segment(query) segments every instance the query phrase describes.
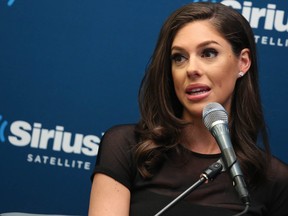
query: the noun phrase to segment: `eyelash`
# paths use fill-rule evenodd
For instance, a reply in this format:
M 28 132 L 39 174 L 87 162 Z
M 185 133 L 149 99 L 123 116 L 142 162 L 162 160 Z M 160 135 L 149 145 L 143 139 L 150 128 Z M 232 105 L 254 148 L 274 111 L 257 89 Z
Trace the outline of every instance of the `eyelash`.
M 213 48 L 207 48 L 206 50 L 205 48 L 201 54 L 201 57 L 206 58 L 204 57 L 208 58 L 211 58 L 217 57 L 218 53 L 218 51 Z M 212 53 L 212 57 L 211 56 Z
M 218 51 L 216 49 L 212 48 L 206 48 L 202 50 L 200 55 L 202 59 L 203 58 L 207 58 L 209 59 L 214 58 L 218 56 Z M 181 64 L 184 61 L 188 59 L 188 57 L 181 53 L 175 53 L 171 55 L 170 59 L 177 64 Z
M 187 59 L 187 57 L 183 56 L 185 55 L 178 53 L 174 53 L 176 54 L 172 54 L 170 58 L 172 58 L 170 59 L 176 63 L 182 62 L 182 61 Z

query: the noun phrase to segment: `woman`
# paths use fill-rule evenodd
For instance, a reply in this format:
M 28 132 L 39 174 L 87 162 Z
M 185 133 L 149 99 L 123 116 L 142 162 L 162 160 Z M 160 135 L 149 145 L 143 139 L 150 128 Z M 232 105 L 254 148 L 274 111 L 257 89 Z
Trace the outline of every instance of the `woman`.
M 177 10 L 169 17 L 162 27 L 152 59 L 141 85 L 139 96 L 141 119 L 137 125 L 124 125 L 114 127 L 107 131 L 103 137 L 95 169 L 90 202 L 89 215 L 105 216 L 154 215 L 185 190 L 197 181 L 202 172 L 221 157 L 221 152 L 215 140 L 203 123 L 202 116 L 203 108 L 210 102 L 220 103 L 229 115 L 229 126 L 232 143 L 245 178 L 251 199 L 251 206 L 245 215 L 288 216 L 288 166 L 270 155 L 269 147 L 258 87 L 258 73 L 254 37 L 248 22 L 238 13 L 232 9 L 221 4 L 205 3 L 191 3 Z M 202 185 L 167 211 L 164 215 L 233 215 L 242 211 L 244 207 L 235 190 L 228 172 L 223 172 L 213 181 Z

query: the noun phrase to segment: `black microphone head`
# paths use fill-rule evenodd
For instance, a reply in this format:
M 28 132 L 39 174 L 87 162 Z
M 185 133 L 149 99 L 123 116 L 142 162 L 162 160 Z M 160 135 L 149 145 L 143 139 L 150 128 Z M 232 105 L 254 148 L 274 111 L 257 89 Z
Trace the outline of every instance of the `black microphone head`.
M 202 116 L 204 123 L 208 130 L 210 130 L 212 127 L 214 122 L 219 121 L 221 121 L 225 123 L 226 124 L 228 124 L 228 115 L 226 111 L 221 104 L 214 102 L 212 102 L 205 106 L 202 113 Z

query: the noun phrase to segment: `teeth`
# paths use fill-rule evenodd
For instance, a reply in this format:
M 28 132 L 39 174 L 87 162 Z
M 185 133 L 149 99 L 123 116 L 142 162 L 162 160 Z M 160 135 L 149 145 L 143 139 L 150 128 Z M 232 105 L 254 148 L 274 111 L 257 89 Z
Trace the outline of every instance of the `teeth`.
M 201 91 L 201 89 L 199 88 L 197 89 L 192 89 L 192 91 L 190 92 L 195 93 Z M 202 91 L 203 91 L 203 90 L 202 89 Z
M 205 91 L 202 91 L 198 92 L 192 92 L 189 94 L 201 94 L 207 92 Z
M 207 92 L 207 90 L 206 89 L 198 88 L 197 89 L 193 89 L 188 93 L 191 94 L 201 94 Z

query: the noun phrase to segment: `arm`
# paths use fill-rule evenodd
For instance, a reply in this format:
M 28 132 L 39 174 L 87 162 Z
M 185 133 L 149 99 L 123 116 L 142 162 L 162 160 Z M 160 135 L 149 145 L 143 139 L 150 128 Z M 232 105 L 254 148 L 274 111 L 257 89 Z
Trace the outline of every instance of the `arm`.
M 88 215 L 91 216 L 129 216 L 130 202 L 130 193 L 129 189 L 117 181 L 110 177 L 106 175 L 98 173 L 94 177 L 91 191 L 89 211 Z

